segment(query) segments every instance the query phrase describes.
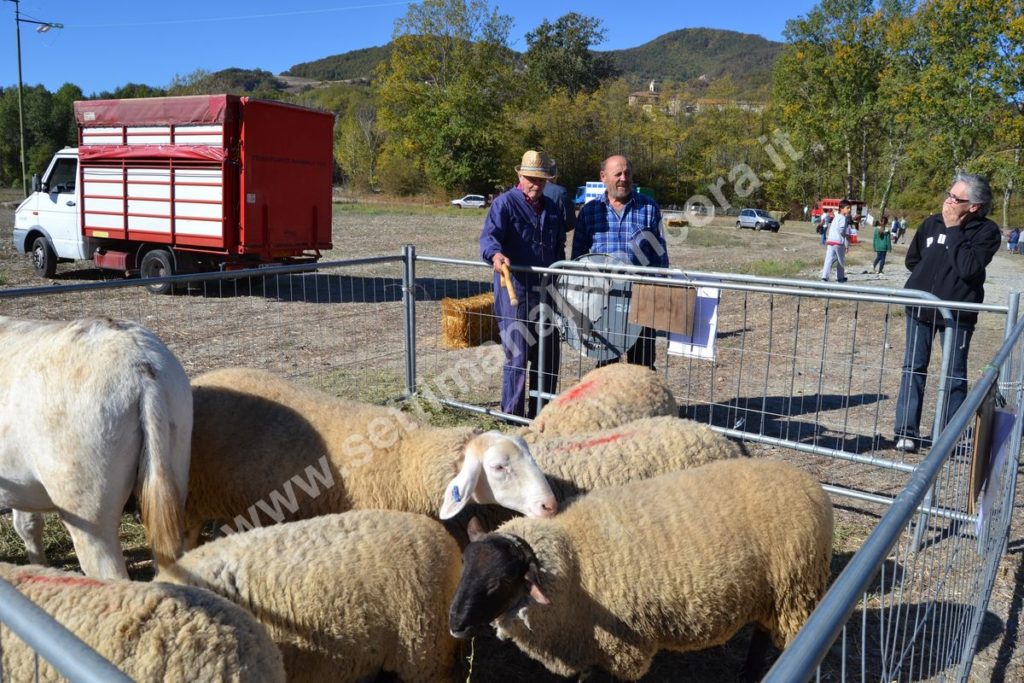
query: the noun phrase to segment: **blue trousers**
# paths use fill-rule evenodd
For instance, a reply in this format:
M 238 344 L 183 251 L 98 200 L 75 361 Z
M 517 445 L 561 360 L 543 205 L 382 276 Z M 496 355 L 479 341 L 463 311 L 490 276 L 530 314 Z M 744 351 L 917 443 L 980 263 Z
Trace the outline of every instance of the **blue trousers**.
M 937 333 L 943 333 L 942 327 L 919 321 L 908 312 L 906 319 L 906 345 L 895 419 L 895 434 L 897 438 L 906 437 L 918 440 L 920 436 L 920 426 L 927 375 L 933 340 Z M 942 424 L 934 426 L 932 432 L 935 437 L 962 404 L 967 394 L 967 359 L 974 326 L 969 324 L 959 324 L 954 327 L 954 344 L 948 370 L 949 374 L 945 379 L 946 399 L 944 418 Z
M 513 307 L 510 302 L 506 291 L 495 276 L 495 307 L 505 359 L 503 374 L 501 405 L 502 411 L 514 415 L 533 418 L 536 412 L 534 401 L 527 402 L 527 376 L 529 375 L 531 391 L 553 392 L 557 384 L 560 361 L 560 336 L 556 327 L 550 324 L 550 318 L 542 333 L 538 323 L 540 298 L 536 286 L 517 288 L 518 305 Z M 545 346 L 544 368 L 539 367 L 538 349 L 542 342 Z

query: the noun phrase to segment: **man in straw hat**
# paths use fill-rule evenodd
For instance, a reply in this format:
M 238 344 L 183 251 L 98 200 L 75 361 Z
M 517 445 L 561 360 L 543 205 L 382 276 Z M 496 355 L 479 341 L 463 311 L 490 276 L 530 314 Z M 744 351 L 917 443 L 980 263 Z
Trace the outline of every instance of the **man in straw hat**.
M 531 417 L 535 414 L 535 403 L 527 401 L 526 379 L 529 368 L 531 390 L 550 391 L 554 389 L 559 367 L 559 335 L 552 326 L 546 326 L 542 333 L 537 324 L 540 299 L 540 276 L 523 271 L 508 271 L 518 302 L 514 306 L 501 281 L 502 269 L 514 266 L 546 267 L 565 258 L 566 225 L 563 213 L 543 192 L 546 183 L 552 177 L 550 160 L 541 152 L 530 150 L 523 154 L 521 164 L 515 167 L 519 184 L 495 199 L 487 213 L 479 240 L 481 257 L 494 268 L 495 312 L 499 319 L 499 328 L 506 360 L 503 370 L 501 410 L 509 414 Z M 540 341 L 546 342 L 544 368 L 538 368 L 538 346 Z

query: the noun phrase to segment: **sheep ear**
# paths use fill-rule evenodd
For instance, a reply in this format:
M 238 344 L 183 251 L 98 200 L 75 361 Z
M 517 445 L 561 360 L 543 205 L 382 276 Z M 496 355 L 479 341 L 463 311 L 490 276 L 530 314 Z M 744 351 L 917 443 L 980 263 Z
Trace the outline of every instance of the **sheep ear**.
M 484 525 L 478 517 L 474 515 L 470 519 L 467 524 L 467 534 L 471 542 L 477 541 L 487 534 L 487 530 L 485 529 Z
M 536 602 L 543 605 L 549 605 L 550 601 L 541 590 L 539 583 L 539 572 L 536 562 L 531 562 L 525 576 L 530 585 L 529 596 Z
M 464 457 L 462 468 L 455 478 L 448 483 L 445 489 L 444 500 L 440 508 L 439 515 L 440 520 L 447 520 L 458 514 L 470 501 L 484 466 L 477 457 Z

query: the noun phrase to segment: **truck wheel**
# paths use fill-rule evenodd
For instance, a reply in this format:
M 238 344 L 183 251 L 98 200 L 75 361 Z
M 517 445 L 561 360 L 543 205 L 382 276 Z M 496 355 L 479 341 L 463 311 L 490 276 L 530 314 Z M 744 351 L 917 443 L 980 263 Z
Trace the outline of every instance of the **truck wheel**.
M 737 220 L 735 228 L 740 229 L 742 226 L 741 222 Z
M 53 278 L 56 272 L 57 258 L 53 249 L 45 237 L 39 236 L 34 240 L 30 256 L 34 272 L 38 277 Z
M 760 223 L 756 223 L 754 227 L 755 229 L 755 231 L 761 231 L 763 227 L 764 226 Z
M 174 274 L 170 254 L 162 249 L 155 249 L 145 254 L 140 265 L 140 278 L 148 278 L 169 276 Z M 146 289 L 152 294 L 172 294 L 174 285 L 165 282 L 146 285 Z

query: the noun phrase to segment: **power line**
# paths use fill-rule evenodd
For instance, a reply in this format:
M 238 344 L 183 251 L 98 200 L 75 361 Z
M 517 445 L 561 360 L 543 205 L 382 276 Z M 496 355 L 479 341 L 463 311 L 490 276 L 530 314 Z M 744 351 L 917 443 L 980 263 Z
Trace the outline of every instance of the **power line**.
M 118 28 L 173 25 L 208 23 L 244 20 L 251 19 L 260 19 L 319 14 L 406 5 L 413 0 L 400 0 L 402 1 L 307 10 L 221 17 L 191 18 L 157 21 L 95 24 L 66 24 L 66 28 Z

